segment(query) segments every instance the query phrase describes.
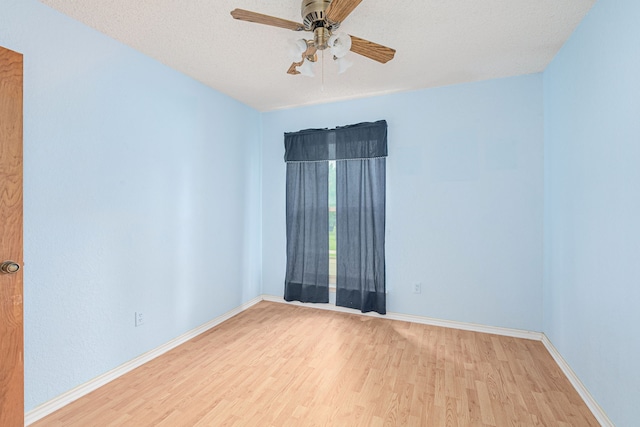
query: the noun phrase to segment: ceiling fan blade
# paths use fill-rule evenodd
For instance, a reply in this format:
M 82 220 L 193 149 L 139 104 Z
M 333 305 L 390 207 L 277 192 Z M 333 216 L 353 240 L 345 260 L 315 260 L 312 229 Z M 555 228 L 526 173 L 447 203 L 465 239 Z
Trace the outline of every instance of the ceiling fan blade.
M 396 52 L 396 50 L 370 41 L 353 36 L 350 36 L 352 42 L 351 47 L 351 51 L 381 63 L 385 63 L 393 59 Z
M 346 17 L 363 1 L 361 0 L 332 0 L 325 13 L 326 19 L 330 21 L 335 23 L 339 23 L 343 22 Z
M 262 24 L 277 27 L 298 31 L 304 30 L 304 26 L 299 23 L 275 17 L 254 12 L 242 9 L 235 9 L 230 13 L 234 19 Z

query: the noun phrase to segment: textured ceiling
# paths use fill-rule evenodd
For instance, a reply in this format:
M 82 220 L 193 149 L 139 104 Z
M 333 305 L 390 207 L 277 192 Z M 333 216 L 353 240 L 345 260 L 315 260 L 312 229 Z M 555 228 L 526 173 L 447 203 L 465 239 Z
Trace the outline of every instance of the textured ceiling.
M 287 42 L 308 34 L 235 20 L 228 13 L 236 7 L 300 22 L 300 0 L 272 1 L 248 0 L 39 0 L 44 3 L 215 89 L 259 110 L 264 111 L 404 91 L 539 72 L 545 68 L 596 0 L 406 0 L 400 1 L 364 0 L 341 25 L 341 31 L 397 49 L 396 58 L 384 65 L 350 52 L 347 56 L 355 65 L 339 76 L 336 67 L 327 51 L 324 60 L 316 64 L 316 77 L 292 76 L 285 73 L 291 63 L 287 50 Z

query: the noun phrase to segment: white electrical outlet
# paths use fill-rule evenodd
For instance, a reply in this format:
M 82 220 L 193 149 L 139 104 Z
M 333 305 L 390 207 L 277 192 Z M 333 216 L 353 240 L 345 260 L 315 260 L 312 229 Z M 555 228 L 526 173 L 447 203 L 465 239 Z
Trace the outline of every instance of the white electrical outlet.
M 418 282 L 413 284 L 413 293 L 416 294 L 420 294 L 421 292 L 421 283 Z
M 142 313 L 140 312 L 135 312 L 135 325 L 136 327 L 140 326 L 144 324 L 144 317 Z

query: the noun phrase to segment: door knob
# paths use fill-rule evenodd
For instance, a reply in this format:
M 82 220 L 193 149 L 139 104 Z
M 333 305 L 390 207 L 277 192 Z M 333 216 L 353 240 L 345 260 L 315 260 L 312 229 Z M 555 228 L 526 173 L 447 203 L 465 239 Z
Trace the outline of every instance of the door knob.
M 12 274 L 18 272 L 20 269 L 20 265 L 17 263 L 13 261 L 6 261 L 1 264 L 0 265 L 0 272 L 6 274 Z

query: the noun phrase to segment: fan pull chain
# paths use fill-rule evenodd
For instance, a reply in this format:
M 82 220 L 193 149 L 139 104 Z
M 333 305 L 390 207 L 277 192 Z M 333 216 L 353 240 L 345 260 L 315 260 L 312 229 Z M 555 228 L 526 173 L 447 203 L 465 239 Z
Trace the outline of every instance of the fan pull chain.
M 324 52 L 325 52 L 324 48 L 321 52 L 321 57 L 322 55 L 321 62 L 322 62 L 321 69 L 321 92 L 324 92 L 324 63 L 325 65 L 324 56 Z

